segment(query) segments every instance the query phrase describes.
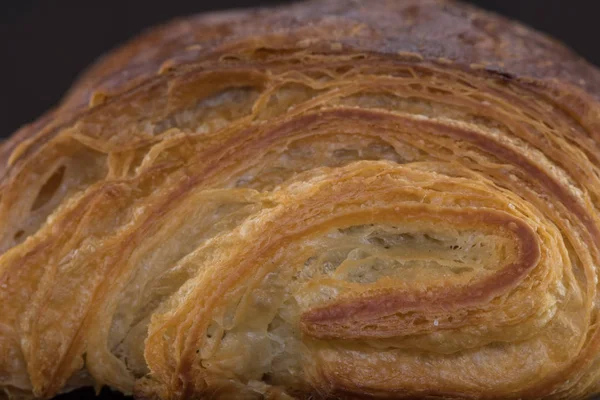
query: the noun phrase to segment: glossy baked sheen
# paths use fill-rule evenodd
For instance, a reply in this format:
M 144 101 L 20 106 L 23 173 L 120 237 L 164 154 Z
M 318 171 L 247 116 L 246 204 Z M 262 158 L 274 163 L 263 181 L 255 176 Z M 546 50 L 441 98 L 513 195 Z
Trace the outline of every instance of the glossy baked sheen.
M 600 391 L 600 345 L 598 291 L 600 224 L 600 73 L 557 43 L 520 25 L 460 4 L 429 0 L 365 1 L 325 0 L 272 9 L 211 14 L 179 20 L 146 33 L 100 60 L 82 77 L 56 109 L 13 135 L 1 148 L 0 271 L 0 397 L 48 398 L 76 387 L 106 385 L 139 398 L 158 399 L 422 398 L 579 399 Z

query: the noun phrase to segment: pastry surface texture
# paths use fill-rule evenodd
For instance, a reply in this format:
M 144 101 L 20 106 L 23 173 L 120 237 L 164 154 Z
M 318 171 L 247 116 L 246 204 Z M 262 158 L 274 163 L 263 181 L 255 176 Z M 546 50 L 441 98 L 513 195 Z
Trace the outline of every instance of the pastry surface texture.
M 600 270 L 600 72 L 557 42 L 518 24 L 460 3 L 431 0 L 383 1 L 323 0 L 274 8 L 213 13 L 177 20 L 147 32 L 104 57 L 80 77 L 57 107 L 14 134 L 0 146 L 0 399 L 46 399 L 81 386 L 107 387 L 142 399 L 351 399 L 374 398 L 486 399 L 583 399 L 600 392 L 600 335 L 598 277 Z

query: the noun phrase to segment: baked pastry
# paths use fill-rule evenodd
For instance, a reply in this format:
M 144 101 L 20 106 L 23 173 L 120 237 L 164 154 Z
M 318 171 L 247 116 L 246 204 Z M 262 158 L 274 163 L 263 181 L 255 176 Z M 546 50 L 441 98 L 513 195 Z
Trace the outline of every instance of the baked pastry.
M 0 259 L 0 385 L 6 398 L 46 398 L 82 386 L 108 387 L 146 399 L 434 398 L 579 399 L 600 391 L 600 345 L 598 293 L 600 226 L 600 73 L 561 45 L 518 24 L 459 3 L 426 0 L 374 1 L 326 0 L 277 8 L 202 15 L 169 23 L 143 35 L 105 57 L 82 76 L 57 108 L 12 136 L 1 148 Z

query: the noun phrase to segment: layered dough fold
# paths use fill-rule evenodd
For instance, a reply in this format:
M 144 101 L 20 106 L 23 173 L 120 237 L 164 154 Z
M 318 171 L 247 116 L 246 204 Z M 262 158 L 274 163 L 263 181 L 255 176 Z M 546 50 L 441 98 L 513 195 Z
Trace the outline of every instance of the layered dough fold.
M 224 13 L 181 20 L 148 33 L 99 61 L 74 87 L 58 108 L 15 134 L 1 149 L 0 214 L 0 398 L 47 398 L 81 386 L 109 387 L 143 399 L 423 398 L 580 399 L 600 391 L 600 343 L 598 299 L 600 168 L 599 72 L 547 38 L 497 17 L 459 4 L 436 1 L 375 2 L 367 8 L 355 2 L 331 0 L 258 11 Z

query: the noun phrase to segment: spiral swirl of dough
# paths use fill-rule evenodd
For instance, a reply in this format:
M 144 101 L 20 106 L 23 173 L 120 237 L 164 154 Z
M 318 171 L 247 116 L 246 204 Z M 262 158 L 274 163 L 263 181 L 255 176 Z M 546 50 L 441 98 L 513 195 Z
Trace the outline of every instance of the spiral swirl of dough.
M 79 80 L 58 108 L 15 134 L 0 148 L 0 388 L 8 398 L 45 398 L 82 386 L 105 386 L 148 399 L 433 398 L 576 399 L 600 392 L 600 335 L 598 293 L 600 226 L 600 73 L 554 42 L 519 25 L 463 5 L 436 0 L 360 3 L 348 0 L 328 0 L 272 9 L 215 14 L 176 21 L 146 34 L 102 59 Z

